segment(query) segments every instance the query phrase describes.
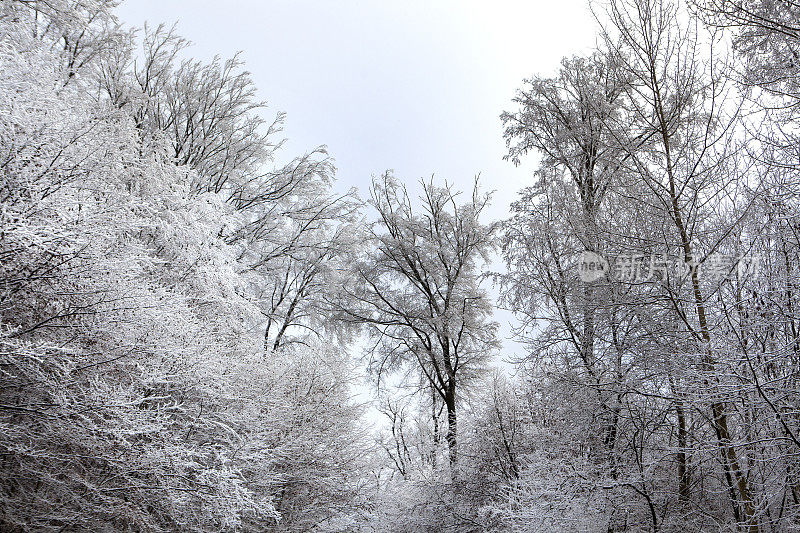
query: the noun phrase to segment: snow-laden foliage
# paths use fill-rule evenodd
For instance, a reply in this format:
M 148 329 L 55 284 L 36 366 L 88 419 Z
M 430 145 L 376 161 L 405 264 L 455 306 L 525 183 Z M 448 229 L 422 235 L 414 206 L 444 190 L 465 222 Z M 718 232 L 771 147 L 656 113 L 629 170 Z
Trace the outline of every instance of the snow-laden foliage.
M 351 520 L 359 490 L 362 438 L 356 427 L 360 414 L 349 398 L 349 365 L 338 344 L 307 343 L 265 355 L 261 305 L 242 257 L 243 242 L 231 237 L 253 218 L 223 192 L 196 189 L 200 170 L 176 161 L 168 138 L 148 131 L 132 112 L 105 98 L 93 99 L 85 89 L 88 79 L 64 83 L 78 72 L 65 73 L 64 56 L 37 28 L 26 5 L 5 6 L 0 21 L 0 229 L 0 478 L 0 528 L 6 531 L 49 530 L 211 531 L 305 527 L 340 529 Z

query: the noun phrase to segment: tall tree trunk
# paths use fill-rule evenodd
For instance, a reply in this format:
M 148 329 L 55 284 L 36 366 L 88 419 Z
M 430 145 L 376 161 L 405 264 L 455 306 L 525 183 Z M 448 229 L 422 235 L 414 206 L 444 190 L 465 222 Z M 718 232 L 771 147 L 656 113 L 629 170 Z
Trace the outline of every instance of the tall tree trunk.
M 433 468 L 435 469 L 437 465 L 437 455 L 439 447 L 440 438 L 439 417 L 437 406 L 439 394 L 434 386 L 433 382 L 430 382 L 432 409 L 431 415 L 433 432 L 433 444 L 430 456 L 430 462 Z
M 445 394 L 445 401 L 447 413 L 448 425 L 446 439 L 448 444 L 450 468 L 451 468 L 451 475 L 455 476 L 455 469 L 457 461 L 457 418 L 456 407 L 455 382 L 451 380 L 448 384 Z
M 679 488 L 678 492 L 680 501 L 688 501 L 690 497 L 690 474 L 687 465 L 687 455 L 688 435 L 685 406 L 671 377 L 670 377 L 673 393 L 676 397 L 674 404 L 677 420 L 678 445 L 677 462 L 678 484 Z

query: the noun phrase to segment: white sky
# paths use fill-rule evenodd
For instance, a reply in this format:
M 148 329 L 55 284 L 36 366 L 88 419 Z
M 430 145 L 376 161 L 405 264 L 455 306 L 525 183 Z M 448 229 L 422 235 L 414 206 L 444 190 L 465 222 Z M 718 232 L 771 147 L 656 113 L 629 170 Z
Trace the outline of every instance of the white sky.
M 499 0 L 489 1 L 402 0 L 398 1 L 317 0 L 221 1 L 126 0 L 116 12 L 124 23 L 135 26 L 178 22 L 178 33 L 195 43 L 188 54 L 205 60 L 219 54 L 225 59 L 239 50 L 270 112 L 287 111 L 285 156 L 289 157 L 325 143 L 337 163 L 339 187 L 358 186 L 364 197 L 371 176 L 393 168 L 397 177 L 412 182 L 432 174 L 469 190 L 474 176 L 479 171 L 485 188 L 496 191 L 490 218 L 504 217 L 517 191 L 530 180 L 530 167 L 517 169 L 501 159 L 505 152 L 499 113 L 512 109 L 511 99 L 525 76 L 554 74 L 562 56 L 585 52 L 594 44 L 596 29 L 586 0 L 530 1 Z
M 528 1 L 509 0 L 479 1 L 432 0 L 370 1 L 346 0 L 271 0 L 265 1 L 127 0 L 116 10 L 122 22 L 130 26 L 178 22 L 177 33 L 193 42 L 187 55 L 206 60 L 217 54 L 226 59 L 239 50 L 259 90 L 259 97 L 269 103 L 268 117 L 280 110 L 287 113 L 285 132 L 288 141 L 282 152 L 287 159 L 324 143 L 336 161 L 339 190 L 357 186 L 363 199 L 372 176 L 393 168 L 396 176 L 410 183 L 433 175 L 469 192 L 475 174 L 480 173 L 484 190 L 496 190 L 488 219 L 505 218 L 518 190 L 531 182 L 532 162 L 517 168 L 502 159 L 505 149 L 499 113 L 514 109 L 511 100 L 525 77 L 555 75 L 562 56 L 585 53 L 596 43 L 596 26 L 586 0 Z M 497 312 L 502 335 L 507 338 L 513 317 L 510 313 Z M 512 356 L 517 347 L 506 339 L 501 359 Z

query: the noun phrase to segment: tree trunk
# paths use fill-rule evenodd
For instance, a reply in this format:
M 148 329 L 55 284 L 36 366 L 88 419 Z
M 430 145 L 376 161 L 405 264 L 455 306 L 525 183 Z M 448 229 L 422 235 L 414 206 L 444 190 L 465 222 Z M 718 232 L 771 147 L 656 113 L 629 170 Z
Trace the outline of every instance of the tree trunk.
M 679 450 L 677 456 L 678 464 L 677 468 L 678 472 L 679 490 L 679 500 L 684 502 L 689 500 L 690 494 L 690 475 L 687 466 L 687 459 L 686 452 L 688 440 L 688 434 L 686 424 L 686 418 L 684 406 L 682 400 L 678 399 L 675 402 L 675 407 L 678 424 L 678 444 Z
M 450 468 L 451 468 L 451 476 L 455 476 L 455 469 L 457 461 L 457 420 L 455 396 L 455 384 L 451 381 L 448 385 L 445 395 L 445 401 L 447 413 L 448 425 L 446 439 L 448 444 Z
M 431 413 L 433 430 L 433 444 L 430 456 L 430 461 L 433 468 L 435 469 L 437 465 L 437 455 L 439 447 L 440 438 L 439 419 L 439 412 L 437 412 L 438 393 L 432 382 L 430 384 L 431 391 L 432 411 Z

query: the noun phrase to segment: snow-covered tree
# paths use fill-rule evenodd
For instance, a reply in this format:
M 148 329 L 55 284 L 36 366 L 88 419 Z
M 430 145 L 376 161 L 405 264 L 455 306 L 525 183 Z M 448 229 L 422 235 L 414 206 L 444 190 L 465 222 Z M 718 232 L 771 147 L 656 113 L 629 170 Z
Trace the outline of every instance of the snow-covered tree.
M 421 374 L 445 405 L 448 426 L 446 436 L 451 467 L 455 470 L 457 458 L 457 409 L 460 391 L 479 373 L 496 345 L 496 324 L 490 321 L 491 306 L 487 295 L 480 286 L 480 260 L 487 260 L 493 245 L 495 225 L 483 225 L 479 219 L 489 197 L 479 193 L 477 186 L 465 203 L 458 204 L 458 195 L 451 187 L 422 182 L 422 193 L 419 204 L 413 203 L 407 190 L 389 173 L 373 181 L 370 203 L 378 214 L 378 221 L 371 226 L 369 236 L 370 246 L 356 268 L 356 278 L 340 297 L 346 299 L 339 305 L 344 319 L 366 324 L 375 342 L 370 365 L 379 378 L 393 369 L 406 368 L 412 380 Z

